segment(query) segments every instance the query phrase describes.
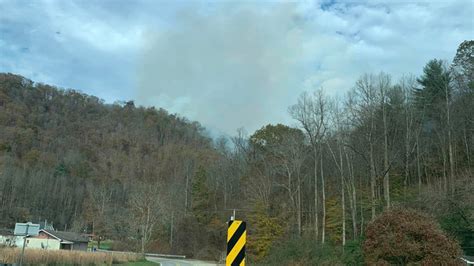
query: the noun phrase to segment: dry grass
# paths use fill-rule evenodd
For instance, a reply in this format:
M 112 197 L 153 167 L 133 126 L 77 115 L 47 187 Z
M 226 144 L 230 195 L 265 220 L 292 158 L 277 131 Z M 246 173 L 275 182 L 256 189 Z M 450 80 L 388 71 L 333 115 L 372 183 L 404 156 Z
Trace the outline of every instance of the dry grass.
M 110 265 L 118 263 L 124 263 L 132 261 L 137 261 L 143 258 L 141 255 L 135 253 L 117 252 L 91 252 L 79 251 L 57 250 L 25 249 L 25 254 L 24 263 L 30 265 Z M 5 263 L 10 264 L 18 262 L 22 250 L 18 248 L 0 248 L 0 263 Z

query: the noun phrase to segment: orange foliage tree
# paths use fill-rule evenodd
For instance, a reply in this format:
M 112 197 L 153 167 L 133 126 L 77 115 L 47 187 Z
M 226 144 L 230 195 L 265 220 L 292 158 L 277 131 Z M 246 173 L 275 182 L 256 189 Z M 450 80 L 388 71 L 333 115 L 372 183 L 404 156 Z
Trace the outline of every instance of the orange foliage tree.
M 426 215 L 413 210 L 404 210 L 396 208 L 386 211 L 370 223 L 366 229 L 366 239 L 363 245 L 364 256 L 367 264 L 386 265 L 405 265 L 413 263 L 424 265 L 456 265 L 460 264 L 459 258 L 461 251 L 457 242 L 447 237 L 433 220 Z

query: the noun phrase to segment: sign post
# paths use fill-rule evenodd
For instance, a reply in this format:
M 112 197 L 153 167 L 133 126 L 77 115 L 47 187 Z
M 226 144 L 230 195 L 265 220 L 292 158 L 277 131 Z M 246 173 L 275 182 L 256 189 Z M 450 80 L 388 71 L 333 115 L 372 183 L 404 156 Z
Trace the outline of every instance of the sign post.
M 23 242 L 22 251 L 20 259 L 20 264 L 19 262 L 20 266 L 24 265 L 23 264 L 24 252 L 26 244 L 26 240 L 28 235 L 29 224 L 27 224 L 26 227 L 26 235 L 24 237 Z
M 238 220 L 234 220 L 235 218 L 235 214 L 228 223 L 227 248 L 226 266 L 245 266 L 245 256 L 246 234 L 246 222 Z
M 39 224 L 34 224 L 30 222 L 28 223 L 17 223 L 15 224 L 14 235 L 17 236 L 22 236 L 24 237 L 23 242 L 22 253 L 21 253 L 19 265 L 22 266 L 23 264 L 24 253 L 26 244 L 27 237 L 30 236 L 35 236 L 39 234 L 39 230 L 40 226 Z

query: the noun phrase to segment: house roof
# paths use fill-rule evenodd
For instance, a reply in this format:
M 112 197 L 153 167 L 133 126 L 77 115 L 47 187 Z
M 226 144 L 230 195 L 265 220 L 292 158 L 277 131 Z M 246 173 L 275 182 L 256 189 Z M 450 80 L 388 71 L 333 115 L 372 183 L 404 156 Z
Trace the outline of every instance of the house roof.
M 89 242 L 89 238 L 80 234 L 72 232 L 59 231 L 47 230 L 43 229 L 39 231 L 41 232 L 45 232 L 47 234 L 52 236 L 57 239 L 61 241 L 68 242 Z

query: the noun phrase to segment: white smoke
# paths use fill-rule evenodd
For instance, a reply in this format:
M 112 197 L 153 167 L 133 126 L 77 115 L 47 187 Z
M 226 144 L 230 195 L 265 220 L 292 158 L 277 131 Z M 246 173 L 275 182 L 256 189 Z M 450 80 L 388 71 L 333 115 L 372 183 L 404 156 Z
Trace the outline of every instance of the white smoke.
M 163 30 L 150 31 L 146 37 L 146 44 L 139 73 L 139 87 L 137 99 L 140 104 L 159 106 L 198 121 L 208 127 L 217 129 L 229 134 L 234 133 L 237 128 L 244 126 L 248 129 L 253 130 L 260 127 L 266 123 L 285 119 L 288 97 L 295 97 L 300 93 L 292 91 L 291 87 L 298 75 L 298 65 L 301 55 L 301 31 L 298 25 L 294 4 L 278 4 L 273 8 L 262 10 L 255 8 L 240 7 L 211 10 L 204 12 L 188 9 L 180 12 L 176 23 Z

